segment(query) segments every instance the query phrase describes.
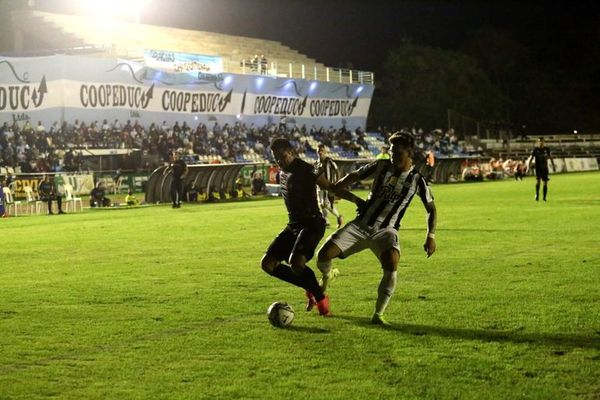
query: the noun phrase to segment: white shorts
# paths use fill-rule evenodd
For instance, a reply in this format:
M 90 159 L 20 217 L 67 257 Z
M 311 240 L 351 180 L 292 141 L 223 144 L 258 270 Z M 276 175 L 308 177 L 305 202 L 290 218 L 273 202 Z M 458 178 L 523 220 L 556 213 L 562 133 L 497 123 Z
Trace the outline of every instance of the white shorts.
M 388 227 L 384 229 L 377 229 L 360 225 L 354 220 L 349 223 L 329 236 L 327 240 L 333 242 L 336 246 L 340 248 L 342 252 L 339 258 L 344 258 L 368 248 L 379 258 L 382 252 L 394 247 L 400 254 L 400 248 L 397 230 L 392 227 Z

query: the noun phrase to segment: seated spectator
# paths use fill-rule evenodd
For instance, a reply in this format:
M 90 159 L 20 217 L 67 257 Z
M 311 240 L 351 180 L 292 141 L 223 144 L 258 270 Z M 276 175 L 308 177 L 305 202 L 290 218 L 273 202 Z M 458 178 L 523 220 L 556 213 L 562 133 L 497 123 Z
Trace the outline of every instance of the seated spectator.
M 129 188 L 128 193 L 125 198 L 125 201 L 128 206 L 135 206 L 139 205 L 139 202 L 135 196 L 132 189 L 130 189 Z
M 96 187 L 91 191 L 90 196 L 90 207 L 110 207 L 111 203 L 110 199 L 105 196 L 105 190 L 103 186 L 102 182 L 99 181 L 96 185 Z
M 54 180 L 50 182 L 49 175 L 45 174 L 42 181 L 39 185 L 38 192 L 42 201 L 47 202 L 48 208 L 48 215 L 53 215 L 52 206 L 52 201 L 56 200 L 58 208 L 58 214 L 66 214 L 62 209 L 62 195 L 58 191 L 55 184 Z
M 526 176 L 527 172 L 527 165 L 525 161 L 521 160 L 516 164 L 515 169 L 514 176 L 515 180 L 519 180 L 520 181 Z
M 267 194 L 267 189 L 261 172 L 256 172 L 253 177 L 251 184 L 252 189 L 251 191 L 252 195 L 262 195 Z
M 381 146 L 381 152 L 375 157 L 378 159 L 390 159 L 389 149 L 389 145 L 385 145 Z

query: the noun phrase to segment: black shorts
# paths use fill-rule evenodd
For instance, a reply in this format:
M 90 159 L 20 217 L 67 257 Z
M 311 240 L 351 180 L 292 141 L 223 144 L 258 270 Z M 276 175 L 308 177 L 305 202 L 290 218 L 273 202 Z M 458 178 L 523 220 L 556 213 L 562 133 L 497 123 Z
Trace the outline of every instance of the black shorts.
M 536 168 L 536 178 L 545 181 L 549 181 L 549 172 L 548 168 Z
M 288 224 L 273 241 L 267 249 L 266 254 L 274 256 L 279 261 L 289 261 L 292 254 L 301 254 L 305 256 L 307 261 L 312 258 L 317 247 L 325 232 L 325 221 L 321 216 L 311 219 L 308 223 L 298 224 Z

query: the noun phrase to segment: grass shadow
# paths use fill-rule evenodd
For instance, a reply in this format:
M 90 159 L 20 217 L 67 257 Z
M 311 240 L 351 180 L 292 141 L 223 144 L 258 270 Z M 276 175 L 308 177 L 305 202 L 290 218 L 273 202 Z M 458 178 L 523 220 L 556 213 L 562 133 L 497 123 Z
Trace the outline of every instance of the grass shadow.
M 322 328 L 317 327 L 303 326 L 299 326 L 293 325 L 286 328 L 284 329 L 288 330 L 302 333 L 319 334 L 325 334 L 330 333 L 330 330 Z
M 465 328 L 455 328 L 413 324 L 393 324 L 390 326 L 378 326 L 370 324 L 370 318 L 339 315 L 335 315 L 338 318 L 349 321 L 361 326 L 374 329 L 381 329 L 419 336 L 429 335 L 443 337 L 471 340 L 477 340 L 487 342 L 500 342 L 525 343 L 539 345 L 568 347 L 573 348 L 587 348 L 600 350 L 600 331 L 596 332 L 596 336 L 585 335 L 567 334 L 527 333 L 520 331 L 505 331 Z

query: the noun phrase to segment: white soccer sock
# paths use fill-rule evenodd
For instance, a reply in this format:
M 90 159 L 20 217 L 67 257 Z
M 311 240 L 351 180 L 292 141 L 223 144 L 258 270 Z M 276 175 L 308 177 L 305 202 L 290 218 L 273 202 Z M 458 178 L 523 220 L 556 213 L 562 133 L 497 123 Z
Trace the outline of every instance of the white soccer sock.
M 340 216 L 340 214 L 335 206 L 331 206 L 331 208 L 330 209 L 332 214 L 337 218 L 341 217 Z
M 384 312 L 395 290 L 396 285 L 397 273 L 396 271 L 389 271 L 384 269 L 382 278 L 380 284 L 378 288 L 378 296 L 376 304 L 375 312 L 378 314 L 383 315 Z
M 322 274 L 321 287 L 323 292 L 325 292 L 329 280 L 329 276 L 332 266 L 332 264 L 330 260 L 328 261 L 318 261 L 317 264 L 318 269 L 320 270 Z

